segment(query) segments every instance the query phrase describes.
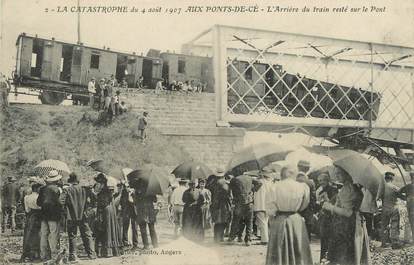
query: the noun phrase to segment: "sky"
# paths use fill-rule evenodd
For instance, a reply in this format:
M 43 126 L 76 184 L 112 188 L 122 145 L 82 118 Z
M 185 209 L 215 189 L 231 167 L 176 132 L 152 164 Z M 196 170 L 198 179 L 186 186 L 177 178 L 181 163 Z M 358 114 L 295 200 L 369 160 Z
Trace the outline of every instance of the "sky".
M 263 1 L 229 0 L 223 1 L 177 0 L 80 0 L 80 5 L 93 6 L 123 6 L 143 8 L 157 7 L 168 8 L 185 7 L 189 5 L 217 6 L 222 5 L 253 5 L 260 3 L 260 7 L 274 6 L 287 7 L 320 7 L 365 6 L 369 7 L 373 5 L 386 8 L 386 12 L 379 13 L 373 12 L 351 14 L 347 13 L 320 13 L 296 14 L 292 13 L 230 14 L 182 13 L 178 15 L 129 13 L 125 14 L 81 14 L 81 40 L 86 44 L 99 47 L 106 46 L 116 50 L 142 52 L 146 53 L 149 48 L 179 52 L 181 45 L 202 31 L 216 24 L 234 25 L 255 28 L 358 40 L 391 43 L 409 46 L 414 46 L 414 1 L 398 0 L 385 0 L 367 1 L 343 0 L 339 1 L 324 0 L 293 0 Z M 75 43 L 77 38 L 76 23 L 77 13 L 68 13 L 44 12 L 46 8 L 55 9 L 59 6 L 76 6 L 76 0 L 1 0 L 1 62 L 0 71 L 9 74 L 15 63 L 15 42 L 19 33 L 24 32 L 46 37 L 50 37 Z

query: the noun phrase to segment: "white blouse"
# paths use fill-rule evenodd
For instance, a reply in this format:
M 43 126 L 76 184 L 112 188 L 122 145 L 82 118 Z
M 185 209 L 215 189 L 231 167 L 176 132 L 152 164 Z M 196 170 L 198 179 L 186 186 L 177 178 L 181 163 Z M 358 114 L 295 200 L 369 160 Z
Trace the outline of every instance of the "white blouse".
M 277 211 L 286 212 L 298 212 L 304 210 L 308 206 L 310 198 L 310 189 L 307 184 L 298 182 L 292 179 L 284 179 L 274 184 L 273 188 L 266 197 L 266 210 L 270 216 L 275 215 Z

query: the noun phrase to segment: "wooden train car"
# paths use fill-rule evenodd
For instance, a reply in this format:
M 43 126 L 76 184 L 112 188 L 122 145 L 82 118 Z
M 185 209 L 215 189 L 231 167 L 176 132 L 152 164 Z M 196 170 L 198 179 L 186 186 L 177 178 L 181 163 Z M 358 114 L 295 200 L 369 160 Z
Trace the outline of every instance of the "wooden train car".
M 160 55 L 163 62 L 163 68 L 162 75 L 164 80 L 166 84 L 170 84 L 173 81 L 180 82 L 184 82 L 188 81 L 196 85 L 201 84 L 204 88 L 203 92 L 214 92 L 214 74 L 212 64 L 212 60 L 210 57 L 206 57 L 171 53 L 169 52 L 165 52 Z
M 14 75 L 14 83 L 18 86 L 24 86 L 39 89 L 41 93 L 40 98 L 43 103 L 58 104 L 66 97 L 65 93 L 70 94 L 85 94 L 87 85 L 92 76 L 98 79 L 103 78 L 110 78 L 113 74 L 120 82 L 124 77 L 130 87 L 135 87 L 136 82 L 140 76 L 142 76 L 144 85 L 148 87 L 154 87 L 156 82 L 161 78 L 162 66 L 162 62 L 160 58 L 147 57 L 120 52 L 113 51 L 108 48 L 102 49 L 76 44 L 58 41 L 53 38 L 49 39 L 40 38 L 36 36 L 29 36 L 23 33 L 18 36 L 16 44 L 17 48 L 16 67 Z
M 309 115 L 313 117 L 337 119 L 361 120 L 359 119 L 370 120 L 368 119 L 376 120 L 376 113 L 378 113 L 380 104 L 380 95 L 360 88 L 349 87 L 308 78 L 285 72 L 282 65 L 272 65 L 271 70 L 269 64 L 265 64 L 258 62 L 254 63 L 253 66 L 249 66 L 248 62 L 234 60 L 227 68 L 227 79 L 232 88 L 228 94 L 228 105 L 235 114 L 245 114 L 252 113 L 264 105 L 259 101 L 262 98 L 267 107 L 274 108 L 274 112 L 283 116 L 288 116 L 303 117 Z M 370 117 L 371 113 L 370 110 L 371 93 L 372 95 L 374 116 Z M 254 92 L 248 89 L 252 86 L 254 87 Z M 239 98 L 243 97 L 243 103 Z M 241 74 L 244 78 L 239 78 Z

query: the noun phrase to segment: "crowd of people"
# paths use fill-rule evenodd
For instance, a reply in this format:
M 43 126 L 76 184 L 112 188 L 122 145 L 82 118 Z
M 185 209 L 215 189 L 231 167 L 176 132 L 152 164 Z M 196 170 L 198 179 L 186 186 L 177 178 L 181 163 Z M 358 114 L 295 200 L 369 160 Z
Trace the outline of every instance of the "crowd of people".
M 334 184 L 329 173 L 321 172 L 314 181 L 308 175 L 310 163 L 301 159 L 296 166 L 286 165 L 277 173 L 272 169 L 266 168 L 257 172 L 246 172 L 239 176 L 232 176 L 219 169 L 207 178 L 177 178 L 177 184 L 171 184 L 168 199 L 168 206 L 174 225 L 174 237 L 182 236 L 199 243 L 204 242 L 206 231 L 212 227 L 214 242 L 218 244 L 234 244 L 235 240 L 250 246 L 254 237 L 258 238 L 261 245 L 267 246 L 266 264 L 313 264 L 310 246 L 310 238 L 315 232 L 310 219 L 318 217 L 320 245 L 320 261 L 332 264 L 370 264 L 370 239 L 374 239 L 373 209 L 382 204 L 380 237 L 383 247 L 401 248 L 403 244 L 399 240 L 399 214 L 397 206 L 397 198 L 406 200 L 411 227 L 414 228 L 414 173 L 410 183 L 399 190 L 393 183 L 394 174 L 390 172 L 385 173 L 385 186 L 379 197 L 375 197 L 365 188 L 356 184 L 346 172 L 337 167 Z M 62 183 L 62 176 L 55 170 L 51 170 L 46 178 L 34 177 L 30 178 L 31 192 L 21 197 L 15 178 L 10 177 L 2 189 L 3 234 L 10 219 L 10 228 L 14 233 L 17 202 L 22 199 L 26 213 L 22 257 L 22 261 L 38 259 L 48 260 L 58 258 L 62 247 L 61 233 L 65 231 L 68 235 L 69 261 L 77 261 L 76 237 L 78 229 L 84 246 L 85 256 L 90 259 L 122 255 L 126 247 L 138 250 L 138 227 L 142 238 L 143 249 L 150 249 L 148 231 L 153 249 L 158 247 L 158 237 L 155 226 L 160 208 L 155 195 L 147 195 L 144 189 L 130 187 L 127 181 L 120 181 L 105 174 L 102 160 L 92 160 L 87 163 L 95 172 L 94 176 L 95 184 L 91 187 L 80 186 L 76 173 L 70 173 L 67 183 Z M 129 243 L 128 232 L 130 226 L 132 233 L 132 247 Z M 132 170 L 122 169 L 123 180 Z
M 91 79 L 88 83 L 89 105 L 94 109 L 106 111 L 111 117 L 120 115 L 124 113 L 128 110 L 125 102 L 121 100 L 120 96 L 121 92 L 119 89 L 115 91 L 115 89 L 121 86 L 125 86 L 126 81 L 120 84 L 119 85 L 113 74 L 109 79 L 103 78 L 98 81 L 93 77 Z

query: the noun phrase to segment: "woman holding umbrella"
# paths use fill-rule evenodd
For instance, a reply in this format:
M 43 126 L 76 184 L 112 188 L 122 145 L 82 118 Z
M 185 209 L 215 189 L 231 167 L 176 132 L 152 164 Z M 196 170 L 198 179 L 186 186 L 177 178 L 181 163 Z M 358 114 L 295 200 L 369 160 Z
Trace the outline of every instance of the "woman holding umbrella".
M 98 173 L 95 179 L 96 183 L 94 186 L 94 193 L 97 197 L 97 204 L 96 229 L 95 250 L 98 256 L 103 257 L 118 256 L 122 254 L 122 234 L 121 227 L 118 221 L 116 213 L 116 207 L 114 203 L 113 195 L 117 182 L 116 180 L 111 177 L 107 176 L 103 173 Z
M 334 205 L 329 202 L 325 202 L 322 207 L 325 210 L 330 211 L 333 217 L 332 224 L 335 229 L 333 230 L 332 241 L 330 244 L 328 252 L 328 258 L 331 263 L 344 265 L 353 264 L 370 264 L 369 255 L 369 245 L 366 230 L 361 220 L 359 213 L 359 209 L 363 198 L 363 194 L 360 188 L 353 184 L 352 177 L 341 168 L 337 168 L 337 180 L 344 185 L 343 186 L 337 196 L 336 204 Z

